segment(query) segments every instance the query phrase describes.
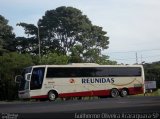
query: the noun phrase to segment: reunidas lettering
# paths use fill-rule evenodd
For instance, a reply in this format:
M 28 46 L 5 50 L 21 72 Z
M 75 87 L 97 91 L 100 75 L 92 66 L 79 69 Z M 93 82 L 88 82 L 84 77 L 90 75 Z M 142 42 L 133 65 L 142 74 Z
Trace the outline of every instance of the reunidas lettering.
M 114 78 L 82 78 L 82 84 L 87 83 L 114 83 Z

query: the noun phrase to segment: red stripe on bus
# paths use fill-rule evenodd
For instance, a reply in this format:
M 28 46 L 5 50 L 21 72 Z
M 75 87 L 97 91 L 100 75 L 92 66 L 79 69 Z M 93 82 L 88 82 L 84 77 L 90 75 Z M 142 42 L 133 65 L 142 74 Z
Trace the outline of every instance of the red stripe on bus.
M 85 96 L 83 97 L 88 96 L 109 96 L 110 95 L 110 91 L 112 90 L 98 90 L 94 91 L 87 91 L 79 92 L 65 93 L 61 93 L 57 96 L 61 98 L 64 97 L 64 98 L 67 97 L 78 97 L 83 96 L 81 97 Z M 129 94 L 130 95 L 140 94 L 144 93 L 144 91 L 143 87 L 130 87 L 132 88 L 128 88 Z M 40 95 L 38 96 L 34 96 L 30 97 L 35 99 L 36 98 L 48 98 L 48 96 L 46 95 Z M 120 88 L 119 90 L 121 90 Z
M 59 94 L 59 97 L 72 97 L 85 96 L 102 96 L 109 95 L 110 91 L 108 90 L 98 90 L 96 91 L 91 91 L 77 92 L 67 93 L 63 93 Z

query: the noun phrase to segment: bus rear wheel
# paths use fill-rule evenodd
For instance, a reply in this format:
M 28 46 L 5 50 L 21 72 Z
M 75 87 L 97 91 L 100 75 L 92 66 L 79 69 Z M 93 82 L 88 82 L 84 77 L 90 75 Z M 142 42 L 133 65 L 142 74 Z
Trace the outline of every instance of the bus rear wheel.
M 122 89 L 120 93 L 121 98 L 122 97 L 126 97 L 128 94 L 128 93 L 127 89 Z
M 57 93 L 54 91 L 49 91 L 48 96 L 49 101 L 55 101 L 57 97 Z
M 115 98 L 119 96 L 119 92 L 118 89 L 115 88 L 111 90 L 111 97 Z

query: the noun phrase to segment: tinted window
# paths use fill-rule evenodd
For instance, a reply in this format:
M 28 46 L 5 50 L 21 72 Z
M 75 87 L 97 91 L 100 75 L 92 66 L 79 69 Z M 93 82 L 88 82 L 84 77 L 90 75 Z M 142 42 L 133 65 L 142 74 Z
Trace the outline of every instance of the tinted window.
M 139 67 L 106 67 L 108 68 L 104 67 L 106 68 L 97 68 L 96 76 L 141 76 L 141 68 Z
M 45 77 L 79 77 L 83 74 L 84 75 L 86 75 L 82 73 L 85 71 L 82 72 L 81 68 L 48 68 L 47 71 L 47 76 Z
M 32 72 L 32 74 L 30 84 L 30 88 L 31 90 L 40 89 L 42 86 L 44 76 L 44 72 L 45 68 L 34 68 Z
M 72 67 L 68 68 L 67 67 L 63 68 L 59 68 L 55 67 L 53 68 L 49 68 L 47 69 L 47 73 L 46 77 L 48 78 L 57 77 L 99 77 L 116 76 L 124 76 L 122 77 L 129 76 L 141 76 L 141 68 L 139 67 L 91 67 L 77 68 L 73 67 L 72 69 Z

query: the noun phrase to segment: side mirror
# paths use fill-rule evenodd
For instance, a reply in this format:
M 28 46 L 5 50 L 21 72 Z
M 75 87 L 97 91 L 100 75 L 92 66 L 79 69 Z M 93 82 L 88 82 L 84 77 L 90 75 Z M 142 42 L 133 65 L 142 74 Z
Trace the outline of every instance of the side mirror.
M 26 73 L 25 76 L 25 80 L 30 81 L 31 77 L 31 73 Z
M 17 75 L 15 78 L 15 83 L 20 83 L 23 78 L 21 75 Z

